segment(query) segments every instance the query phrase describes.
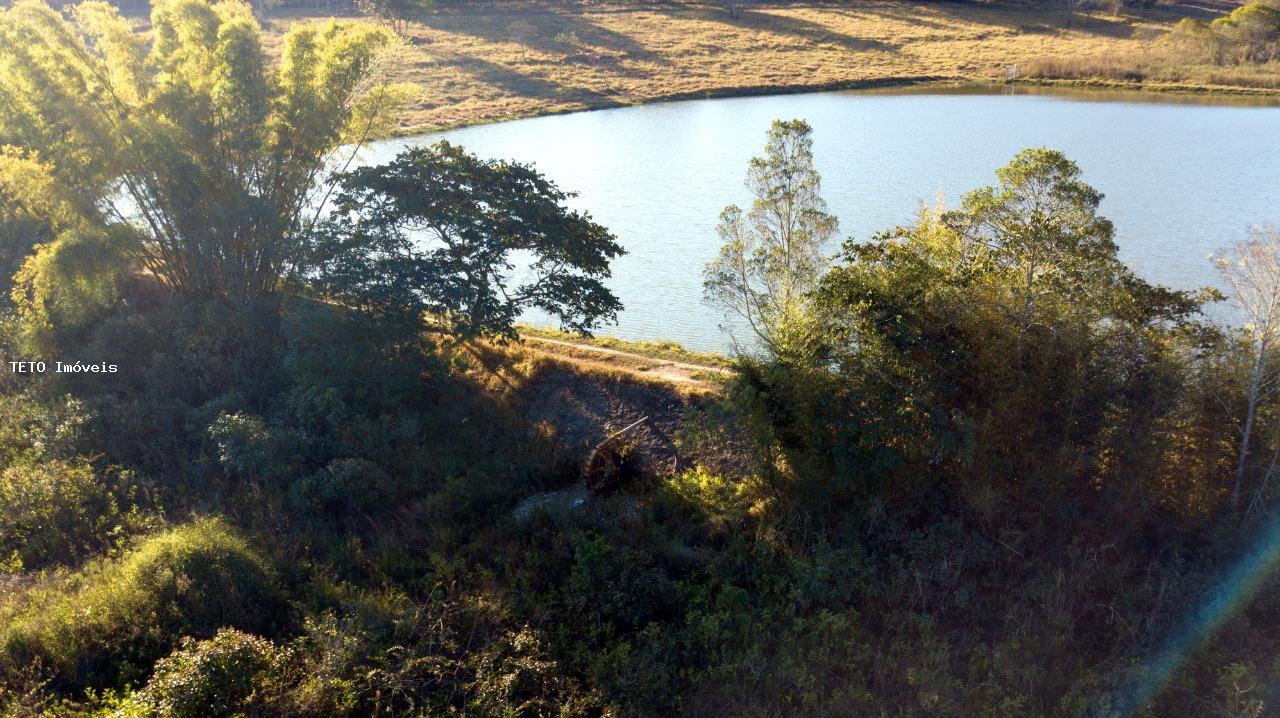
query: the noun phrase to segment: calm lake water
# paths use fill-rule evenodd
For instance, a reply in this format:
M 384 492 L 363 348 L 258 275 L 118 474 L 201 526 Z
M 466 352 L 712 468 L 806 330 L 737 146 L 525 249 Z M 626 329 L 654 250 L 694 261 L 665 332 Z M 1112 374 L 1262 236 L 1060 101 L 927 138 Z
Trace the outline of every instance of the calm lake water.
M 840 238 L 868 239 L 876 231 L 911 222 L 921 203 L 941 198 L 954 207 L 966 191 L 995 182 L 994 172 L 1024 147 L 1045 146 L 1061 150 L 1081 166 L 1085 180 L 1106 195 L 1101 211 L 1115 223 L 1122 258 L 1146 279 L 1179 288 L 1193 288 L 1218 282 L 1206 255 L 1243 237 L 1250 225 L 1280 223 L 1280 107 L 1237 101 L 1105 92 L 1051 92 L 1020 89 L 1015 94 L 977 89 L 877 92 L 838 92 L 677 102 L 528 119 L 378 143 L 364 152 L 363 162 L 385 162 L 404 148 L 447 138 L 482 156 L 531 163 L 566 190 L 580 193 L 571 203 L 611 229 L 630 254 L 616 261 L 610 286 L 626 306 L 617 324 L 599 332 L 630 339 L 673 339 L 693 349 L 723 351 L 731 346 L 722 313 L 702 301 L 701 270 L 717 254 L 716 218 L 725 205 L 750 203 L 743 181 L 748 159 L 762 151 L 768 126 L 774 118 L 806 118 L 814 128 L 816 162 L 829 206 L 840 221 Z

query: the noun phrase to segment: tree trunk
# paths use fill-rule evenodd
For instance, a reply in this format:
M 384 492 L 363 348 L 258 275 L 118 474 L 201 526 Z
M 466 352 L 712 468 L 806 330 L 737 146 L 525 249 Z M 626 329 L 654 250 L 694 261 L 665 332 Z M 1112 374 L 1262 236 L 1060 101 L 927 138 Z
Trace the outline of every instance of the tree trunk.
M 1265 356 L 1264 350 L 1260 349 L 1255 359 L 1255 363 L 1251 376 L 1248 395 L 1245 423 L 1241 440 L 1234 485 L 1231 502 L 1233 509 L 1238 506 L 1250 443 L 1262 379 Z

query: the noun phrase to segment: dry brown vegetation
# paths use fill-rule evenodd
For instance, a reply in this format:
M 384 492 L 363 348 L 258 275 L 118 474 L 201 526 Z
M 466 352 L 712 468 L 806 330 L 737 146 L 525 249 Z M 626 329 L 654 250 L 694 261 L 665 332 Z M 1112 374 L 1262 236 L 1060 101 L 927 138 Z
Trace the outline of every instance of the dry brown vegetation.
M 718 3 L 552 5 L 546 2 L 487 3 L 447 6 L 418 18 L 406 31 L 407 44 L 396 78 L 422 86 L 424 92 L 400 122 L 400 133 L 664 99 L 937 81 L 1003 81 L 1010 66 L 1017 65 L 1020 78 L 1130 80 L 1148 78 L 1154 84 L 1277 87 L 1275 68 L 1239 70 L 1194 66 L 1170 60 L 1158 39 L 1182 16 L 1207 17 L 1229 11 L 1235 4 L 1224 0 L 1206 7 L 1166 6 L 1120 15 L 1099 11 L 1068 16 L 1063 10 L 964 3 L 923 4 L 900 2 L 751 4 L 735 18 Z M 274 43 L 290 25 L 329 16 L 327 11 L 279 10 L 266 19 Z
M 1271 94 L 1280 87 L 1280 62 L 1221 65 L 1205 62 L 1188 49 L 1170 46 L 1157 46 L 1133 55 L 1107 55 L 1072 57 L 1049 57 L 1036 59 L 1021 67 L 1023 76 L 1050 82 L 1063 82 L 1075 85 L 1097 85 L 1141 86 L 1152 89 L 1193 92 L 1228 92 L 1234 94 Z
M 614 431 L 639 421 L 643 426 L 632 436 L 641 440 L 649 459 L 658 461 L 665 472 L 699 464 L 721 471 L 744 472 L 743 457 L 748 454 L 738 433 L 696 439 L 700 432 L 708 431 L 708 412 L 724 400 L 723 382 L 728 378 L 714 367 L 703 367 L 704 372 L 691 374 L 668 362 L 648 360 L 641 355 L 582 344 L 547 345 L 544 340 L 502 345 L 481 342 L 468 345 L 465 362 L 470 376 L 537 431 L 554 455 L 556 463 L 570 462 L 576 470 L 588 450 Z

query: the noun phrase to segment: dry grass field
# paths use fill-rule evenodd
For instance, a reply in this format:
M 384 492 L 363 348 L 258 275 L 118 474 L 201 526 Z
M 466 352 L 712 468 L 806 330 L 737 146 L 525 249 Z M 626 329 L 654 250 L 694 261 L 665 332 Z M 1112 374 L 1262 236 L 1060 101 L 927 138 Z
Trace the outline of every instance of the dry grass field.
M 1147 84 L 1203 89 L 1205 85 L 1280 87 L 1280 74 L 1274 67 L 1222 75 L 1220 68 L 1197 68 L 1170 61 L 1156 40 L 1183 15 L 1214 15 L 1231 10 L 1230 0 L 1202 6 L 1175 5 L 1120 16 L 1097 12 L 1069 17 L 1062 10 L 965 3 L 915 3 L 874 0 L 864 2 L 751 4 L 736 19 L 718 4 L 625 2 L 606 4 L 531 2 L 449 4 L 412 22 L 406 31 L 406 48 L 396 70 L 397 79 L 421 85 L 422 96 L 401 121 L 400 133 L 536 115 L 678 98 L 938 81 L 1003 81 L 1008 67 L 1018 65 L 1021 78 L 1031 74 L 1071 81 L 1147 80 Z M 266 19 L 273 42 L 292 24 L 329 17 L 329 11 L 288 10 L 271 13 Z

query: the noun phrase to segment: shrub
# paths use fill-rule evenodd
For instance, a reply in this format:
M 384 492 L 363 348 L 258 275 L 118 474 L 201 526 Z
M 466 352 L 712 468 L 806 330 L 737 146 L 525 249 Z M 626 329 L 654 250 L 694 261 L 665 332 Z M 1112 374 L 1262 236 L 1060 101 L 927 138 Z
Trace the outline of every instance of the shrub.
M 0 468 L 18 461 L 34 462 L 46 458 L 71 458 L 81 443 L 84 427 L 92 418 L 79 401 L 68 398 L 64 401 L 40 404 L 23 394 L 0 395 Z
M 51 563 L 73 563 L 107 546 L 123 532 L 146 525 L 148 521 L 135 502 L 138 497 L 132 473 L 115 469 L 97 476 L 86 462 L 53 461 L 15 464 L 0 472 L 0 504 L 6 508 L 0 515 L 0 562 L 7 562 L 11 570 L 38 567 Z
M 157 662 L 154 673 L 144 688 L 135 694 L 117 714 L 124 717 L 171 718 L 218 718 L 261 714 L 268 692 L 263 690 L 264 677 L 282 653 L 269 640 L 232 629 L 221 629 L 212 638 L 201 641 L 186 637 L 178 650 Z
M 283 607 L 272 576 L 264 561 L 220 520 L 201 520 L 151 537 L 117 560 L 98 561 L 77 572 L 28 589 L 0 608 L 0 650 L 15 667 L 40 662 L 58 684 L 113 685 L 140 677 L 153 661 L 173 648 L 179 636 L 207 637 L 226 625 L 257 633 L 270 630 L 283 620 Z M 0 667 L 1 681 L 6 667 Z
M 1251 2 L 1237 8 L 1227 16 L 1215 19 L 1209 27 L 1223 39 L 1240 59 L 1255 62 L 1263 62 L 1280 57 L 1280 10 L 1262 2 Z
M 1261 63 L 1280 58 L 1280 9 L 1264 2 L 1255 1 L 1240 6 L 1228 15 L 1216 19 L 1209 23 L 1185 17 L 1170 32 L 1169 37 L 1176 42 L 1181 42 L 1196 48 L 1209 57 L 1213 62 L 1222 63 L 1250 62 Z
M 12 297 L 23 323 L 23 333 L 30 350 L 47 351 L 77 335 L 116 304 L 120 297 L 122 284 L 131 270 L 129 252 L 136 243 L 136 236 L 127 228 L 118 226 L 102 230 L 69 230 L 52 242 L 39 245 L 15 276 Z
M 713 473 L 704 467 L 698 466 L 670 477 L 666 482 L 667 492 L 671 498 L 709 517 L 719 517 L 740 519 L 745 512 L 751 498 L 749 490 L 750 485 L 740 480 L 735 480 L 720 474 Z
M 235 478 L 261 480 L 281 480 L 296 475 L 299 463 L 306 452 L 305 441 L 296 432 L 268 425 L 261 417 L 252 414 L 223 412 L 209 425 L 208 434 L 216 446 L 218 460 L 228 476 Z
M 572 716 L 594 714 L 598 707 L 592 704 L 599 698 L 583 691 L 554 658 L 538 635 L 527 627 L 504 635 L 480 651 L 476 651 L 473 658 L 475 677 L 470 689 L 470 706 L 482 715 Z
M 366 460 L 350 458 L 334 460 L 314 474 L 296 483 L 291 490 L 290 498 L 293 507 L 305 514 L 339 521 L 375 515 L 388 506 L 394 495 L 394 480 L 376 465 Z
M 209 427 L 209 437 L 217 446 L 219 463 L 230 476 L 248 476 L 260 470 L 272 461 L 272 437 L 261 417 L 240 413 L 220 415 Z

